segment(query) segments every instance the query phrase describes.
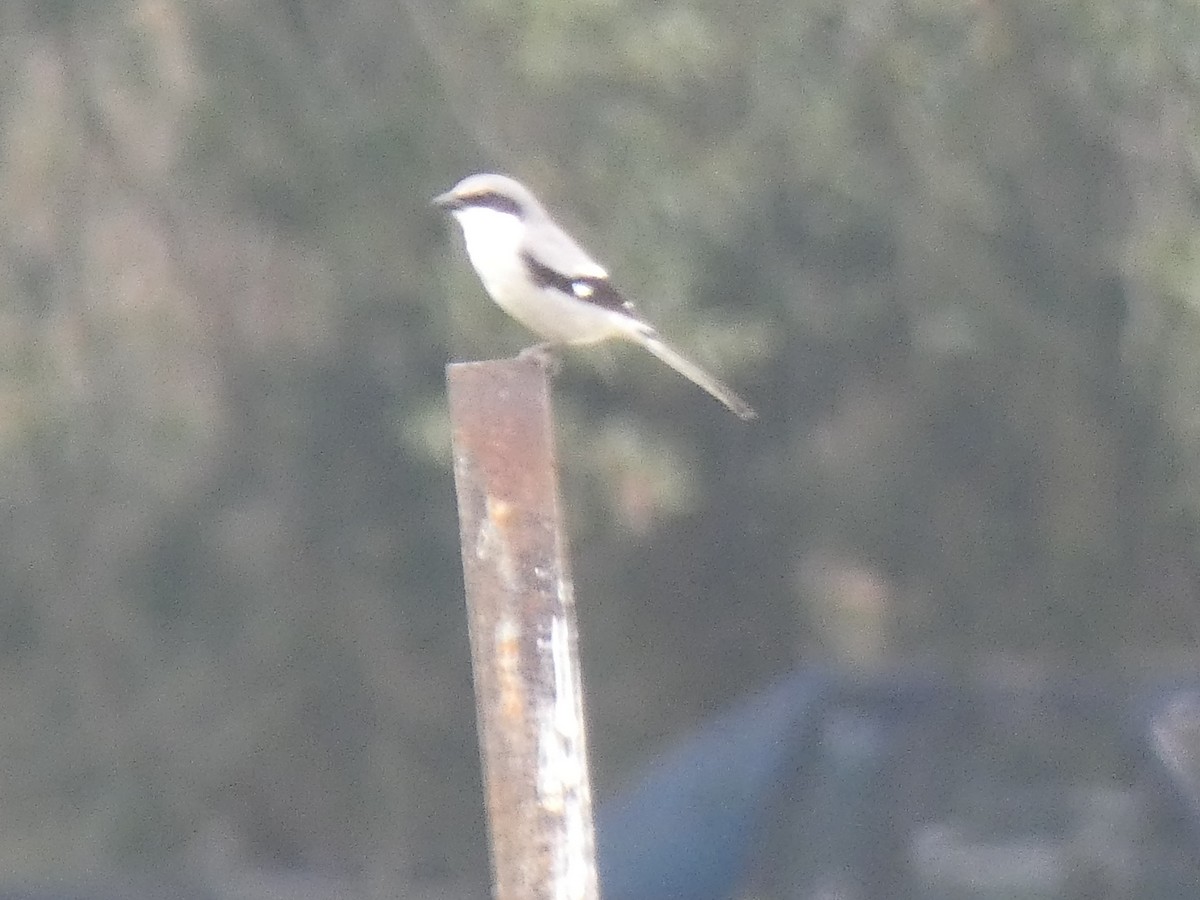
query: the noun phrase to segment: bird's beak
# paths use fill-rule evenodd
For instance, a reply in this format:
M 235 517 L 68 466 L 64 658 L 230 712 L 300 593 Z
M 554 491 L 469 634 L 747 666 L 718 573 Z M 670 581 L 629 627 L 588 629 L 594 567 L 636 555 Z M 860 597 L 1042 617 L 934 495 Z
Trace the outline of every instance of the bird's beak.
M 439 208 L 448 210 L 454 208 L 458 202 L 458 198 L 454 195 L 453 191 L 448 191 L 435 197 L 430 201 L 432 205 Z

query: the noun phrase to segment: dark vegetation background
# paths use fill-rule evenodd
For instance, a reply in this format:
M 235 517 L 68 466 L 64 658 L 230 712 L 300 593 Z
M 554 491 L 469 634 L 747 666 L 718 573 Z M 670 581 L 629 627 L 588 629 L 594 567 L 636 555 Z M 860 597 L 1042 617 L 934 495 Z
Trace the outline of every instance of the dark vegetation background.
M 486 867 L 443 384 L 447 360 L 512 354 L 530 339 L 489 304 L 465 262 L 457 232 L 426 203 L 469 171 L 504 170 L 524 179 L 579 233 L 672 341 L 737 385 L 763 415 L 748 428 L 656 362 L 622 350 L 571 353 L 556 392 L 600 796 L 662 739 L 799 663 L 822 659 L 862 671 L 912 661 L 978 678 L 996 671 L 1159 672 L 1194 660 L 1200 545 L 1200 259 L 1197 116 L 1200 12 L 1183 0 L 1063 2 L 741 2 L 170 0 L 10 0 L 0 6 L 0 712 L 0 873 L 19 878 L 271 866 L 343 873 L 370 885 L 481 881 Z

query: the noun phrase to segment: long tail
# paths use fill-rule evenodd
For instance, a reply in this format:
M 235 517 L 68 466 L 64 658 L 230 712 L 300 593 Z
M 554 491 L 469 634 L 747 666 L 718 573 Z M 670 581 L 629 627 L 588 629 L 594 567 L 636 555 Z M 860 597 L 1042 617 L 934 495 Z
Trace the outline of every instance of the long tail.
M 750 420 L 757 417 L 755 410 L 735 392 L 672 349 L 659 338 L 656 332 L 650 329 L 643 331 L 639 330 L 630 336 L 660 360 L 711 395 L 743 420 Z

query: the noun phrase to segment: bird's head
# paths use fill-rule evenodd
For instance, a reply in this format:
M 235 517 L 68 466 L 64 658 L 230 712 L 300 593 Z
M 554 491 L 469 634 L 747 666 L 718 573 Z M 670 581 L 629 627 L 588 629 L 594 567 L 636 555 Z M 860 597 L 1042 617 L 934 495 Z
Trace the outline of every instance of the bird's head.
M 471 210 L 487 210 L 525 220 L 530 212 L 538 208 L 537 201 L 529 190 L 513 178 L 499 174 L 481 173 L 466 177 L 448 191 L 433 198 L 432 204 L 458 217 L 463 212 Z

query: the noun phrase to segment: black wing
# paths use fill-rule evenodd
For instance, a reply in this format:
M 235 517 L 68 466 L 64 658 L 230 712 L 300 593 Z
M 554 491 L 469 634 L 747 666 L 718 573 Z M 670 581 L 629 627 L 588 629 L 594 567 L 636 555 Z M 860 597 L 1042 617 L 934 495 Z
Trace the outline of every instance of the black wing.
M 635 307 L 614 289 L 607 278 L 592 276 L 572 276 L 561 273 L 542 263 L 526 252 L 521 256 L 528 268 L 535 283 L 540 287 L 549 287 L 604 308 L 628 314 L 632 316 L 636 315 Z

